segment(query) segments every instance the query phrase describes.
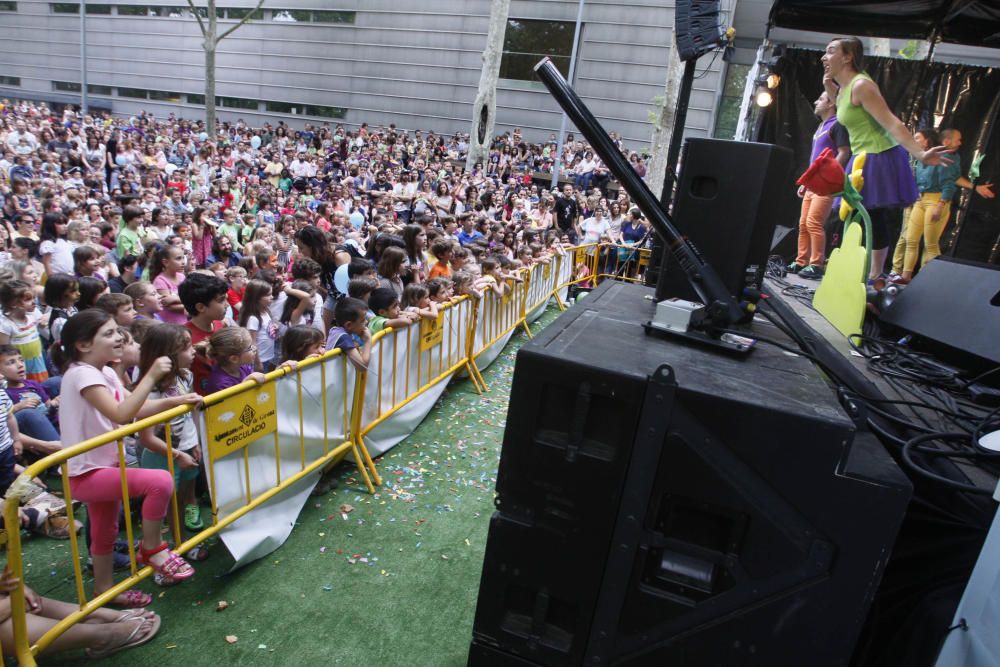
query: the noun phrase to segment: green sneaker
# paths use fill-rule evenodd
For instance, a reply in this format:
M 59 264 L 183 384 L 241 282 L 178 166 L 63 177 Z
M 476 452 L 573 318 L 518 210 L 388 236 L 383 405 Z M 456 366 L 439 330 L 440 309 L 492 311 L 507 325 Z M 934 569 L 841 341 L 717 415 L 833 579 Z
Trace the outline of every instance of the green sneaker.
M 808 265 L 800 270 L 798 274 L 801 278 L 812 279 L 820 279 L 824 274 L 823 268 L 815 265 Z
M 787 272 L 791 274 L 797 274 L 805 268 L 803 265 L 799 265 L 797 262 L 793 261 L 787 267 Z
M 194 532 L 202 530 L 204 527 L 202 520 L 200 506 L 193 504 L 185 506 L 184 517 L 185 526 L 188 530 Z

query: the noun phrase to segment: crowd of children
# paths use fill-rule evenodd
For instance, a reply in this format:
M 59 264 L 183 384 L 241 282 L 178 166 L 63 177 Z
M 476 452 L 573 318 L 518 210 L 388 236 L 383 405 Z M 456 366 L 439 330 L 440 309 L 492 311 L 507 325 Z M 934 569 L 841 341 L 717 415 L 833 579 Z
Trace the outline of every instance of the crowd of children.
M 383 330 L 410 327 L 422 318 L 437 319 L 442 305 L 462 297 L 504 296 L 532 265 L 551 262 L 586 225 L 584 207 L 607 209 L 601 192 L 573 204 L 573 216 L 565 226 L 550 210 L 574 194 L 549 194 L 514 176 L 507 185 L 478 171 L 457 180 L 440 168 L 408 171 L 385 162 L 374 179 L 358 178 L 362 153 L 353 151 L 334 180 L 293 182 L 288 189 L 250 179 L 216 178 L 207 192 L 200 185 L 186 151 L 198 143 L 191 134 L 164 137 L 156 124 L 144 128 L 167 153 L 170 169 L 151 164 L 92 170 L 71 180 L 72 162 L 56 186 L 24 189 L 19 169 L 25 160 L 0 161 L 1 238 L 6 256 L 0 258 L 0 492 L 10 485 L 23 464 L 176 406 L 196 404 L 207 395 L 249 380 L 262 382 L 267 371 L 339 348 L 359 370 L 368 366 L 373 337 Z M 130 496 L 143 497 L 140 561 L 154 568 L 156 584 L 169 585 L 188 579 L 207 552 L 202 545 L 180 557 L 160 537 L 171 495 L 176 493 L 186 529 L 197 533 L 204 525 L 195 484 L 203 470 L 197 429 L 189 412 L 167 424 L 145 429 L 127 443 L 126 479 Z M 72 497 L 87 505 L 87 542 L 97 595 L 113 587 L 113 570 L 129 566 L 119 536 L 121 485 L 117 446 L 109 443 L 68 461 Z M 140 610 L 153 600 L 148 594 L 134 589 L 116 596 L 113 605 Z M 118 128 L 83 124 L 68 116 L 63 125 L 90 138 L 107 128 L 118 138 Z M 63 538 L 77 528 L 46 518 L 44 533 Z M 364 135 L 376 146 L 394 133 Z M 212 154 L 224 148 L 207 142 L 197 147 Z M 168 457 L 173 457 L 174 479 L 168 473 Z M 426 163 L 418 152 L 411 167 Z M 628 208 L 627 195 L 615 208 Z M 25 526 L 39 523 L 24 515 Z M 623 240 L 621 219 L 615 232 Z

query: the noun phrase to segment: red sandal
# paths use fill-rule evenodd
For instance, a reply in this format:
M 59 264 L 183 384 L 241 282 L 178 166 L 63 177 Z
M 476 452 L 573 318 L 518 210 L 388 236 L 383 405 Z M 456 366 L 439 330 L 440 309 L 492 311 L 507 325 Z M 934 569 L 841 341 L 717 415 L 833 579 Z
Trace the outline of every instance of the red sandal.
M 169 550 L 168 544 L 164 542 L 152 550 L 140 549 L 136 559 L 140 564 L 149 566 L 156 572 L 175 581 L 186 580 L 195 574 L 195 569 L 181 557 Z M 149 558 L 163 551 L 167 551 L 167 560 L 160 565 L 155 565 Z
M 153 602 L 153 597 L 144 592 L 137 590 L 127 590 L 107 604 L 130 610 L 142 609 Z M 122 600 L 116 603 L 119 598 Z

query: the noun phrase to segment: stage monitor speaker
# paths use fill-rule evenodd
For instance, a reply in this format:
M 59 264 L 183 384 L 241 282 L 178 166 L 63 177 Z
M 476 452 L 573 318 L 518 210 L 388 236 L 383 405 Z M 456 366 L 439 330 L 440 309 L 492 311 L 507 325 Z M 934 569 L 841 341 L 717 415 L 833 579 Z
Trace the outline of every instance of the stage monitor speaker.
M 690 239 L 703 257 L 719 274 L 731 295 L 740 298 L 745 287 L 759 287 L 763 278 L 776 224 L 795 224 L 797 218 L 792 152 L 787 149 L 769 144 L 708 139 L 688 139 L 683 149 L 678 187 L 673 212 L 674 223 L 680 233 Z M 698 301 L 697 296 L 670 251 L 663 256 L 657 287 L 657 300 L 674 297 Z
M 725 43 L 725 32 L 721 24 L 720 5 L 719 0 L 678 0 L 675 4 L 675 24 L 674 28 L 680 61 L 686 61 L 697 58 Z
M 907 479 L 874 437 L 854 433 L 853 423 L 840 408 L 823 375 L 804 359 L 762 346 L 742 359 L 645 335 L 639 322 L 651 319 L 655 306 L 650 288 L 607 281 L 518 352 L 497 482 L 497 510 L 490 525 L 469 659 L 469 665 L 639 665 L 704 666 L 847 665 L 912 491 Z M 766 335 L 781 336 L 768 325 Z
M 939 256 L 924 266 L 881 316 L 882 321 L 937 344 L 935 351 L 938 355 L 970 368 L 982 368 L 983 362 L 977 363 L 969 355 L 1000 365 L 1000 266 L 986 264 Z

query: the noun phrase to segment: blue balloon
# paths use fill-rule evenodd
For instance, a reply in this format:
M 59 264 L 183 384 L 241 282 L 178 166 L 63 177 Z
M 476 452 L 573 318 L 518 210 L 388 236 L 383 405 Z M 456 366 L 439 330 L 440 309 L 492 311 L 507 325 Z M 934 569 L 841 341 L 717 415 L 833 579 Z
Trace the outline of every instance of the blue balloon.
M 199 140 L 203 142 L 207 140 L 208 136 L 207 132 L 201 132 L 199 135 Z
M 259 148 L 261 144 L 261 137 L 255 135 L 250 138 L 250 143 L 253 149 L 255 150 Z
M 349 219 L 351 224 L 354 229 L 360 229 L 363 225 L 365 220 L 364 215 L 357 210 L 352 212 Z
M 348 291 L 349 274 L 348 273 L 348 264 L 343 264 L 336 269 L 334 276 L 334 285 L 338 292 L 346 295 Z

